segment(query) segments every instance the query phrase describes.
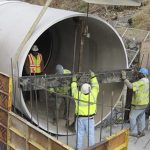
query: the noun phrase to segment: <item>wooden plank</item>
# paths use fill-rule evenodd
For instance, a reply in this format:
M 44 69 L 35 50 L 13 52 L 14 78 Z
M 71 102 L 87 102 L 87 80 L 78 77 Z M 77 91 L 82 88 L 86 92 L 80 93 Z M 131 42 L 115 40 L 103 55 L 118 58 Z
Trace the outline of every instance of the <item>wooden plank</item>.
M 127 129 L 123 130 L 118 133 L 111 136 L 105 139 L 107 140 L 100 143 L 98 143 L 86 149 L 87 150 L 127 150 L 128 144 L 128 135 L 129 131 L 130 130 Z
M 85 149 L 88 150 L 106 150 L 107 148 L 108 141 L 104 141 L 99 143 L 98 143 L 94 145 L 89 148 Z
M 107 145 L 108 150 L 112 150 L 116 148 L 126 142 L 125 139 L 126 134 L 125 136 L 125 134 L 121 134 L 117 136 L 108 141 L 108 147 Z
M 7 132 L 8 116 L 8 102 L 9 92 L 8 94 L 9 88 L 9 77 L 5 75 L 0 73 L 0 139 L 1 143 L 2 143 L 6 145 L 7 143 Z
M 12 82 L 12 78 L 9 78 L 9 91 L 8 95 L 9 93 L 8 97 L 9 95 L 8 100 L 8 111 L 11 111 L 12 109 L 12 95 L 13 97 L 12 90 L 13 86 Z
M 9 112 L 8 118 L 9 116 L 8 126 L 9 124 L 8 129 L 9 127 L 8 133 L 9 137 L 8 138 L 8 150 L 10 150 L 11 146 L 9 146 L 13 143 L 17 149 L 21 147 L 21 145 L 25 145 L 23 146 L 27 149 L 24 150 L 73 150 L 72 148 L 62 143 L 56 139 L 51 136 L 40 129 L 36 127 L 26 120 L 17 115 L 12 112 Z M 24 132 L 26 133 L 23 133 Z
M 14 133 L 18 134 L 18 136 L 25 138 L 26 138 L 28 132 L 27 129 L 28 131 L 28 126 L 18 119 L 14 117 L 11 117 L 9 121 L 9 129 L 13 131 Z
M 14 148 L 16 149 L 14 150 L 26 150 L 26 143 L 25 139 L 21 137 L 15 133 L 13 131 L 9 130 L 10 134 L 10 143 L 8 143 L 10 147 Z M 13 144 L 13 147 L 12 146 Z
M 8 110 L 8 95 L 4 94 L 5 93 L 0 92 L 0 106 L 5 109 Z
M 18 135 L 20 137 L 25 138 L 27 137 L 18 130 L 18 129 L 11 127 L 8 129 L 10 130 L 14 133 Z
M 7 127 L 8 117 L 8 113 L 4 110 L 0 109 L 0 124 L 4 125 L 3 126 Z
M 9 77 L 1 73 L 0 74 L 0 90 L 5 91 L 3 92 L 9 93 Z
M 47 150 L 47 148 L 45 148 L 41 145 L 33 140 L 29 140 L 28 142 L 33 146 L 39 150 Z
M 33 144 L 31 143 L 33 143 L 36 148 L 36 145 L 39 146 L 41 145 L 41 149 L 44 149 L 42 150 L 47 149 L 48 149 L 48 138 L 44 135 L 42 133 L 38 132 L 34 129 L 33 128 L 29 128 L 29 143 Z

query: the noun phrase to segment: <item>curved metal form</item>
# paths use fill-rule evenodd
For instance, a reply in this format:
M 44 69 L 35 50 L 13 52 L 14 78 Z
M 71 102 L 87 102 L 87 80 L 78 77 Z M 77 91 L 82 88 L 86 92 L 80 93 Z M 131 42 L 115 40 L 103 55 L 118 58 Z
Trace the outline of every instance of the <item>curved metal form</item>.
M 113 27 L 112 27 L 106 22 L 100 18 L 92 16 L 86 17 L 86 14 L 50 8 L 48 9 L 40 22 L 37 26 L 33 34 L 24 47 L 17 61 L 18 63 L 18 68 L 19 72 L 17 74 L 17 69 L 14 70 L 14 75 L 19 75 L 20 77 L 24 75 L 23 68 L 28 54 L 33 44 L 36 43 L 38 46 L 46 64 L 44 73 L 49 74 L 54 73 L 54 69 L 56 64 L 62 64 L 66 68 L 72 70 L 74 65 L 74 69 L 77 73 L 80 64 L 80 71 L 87 71 L 90 69 L 97 72 L 102 71 L 107 71 L 120 69 L 128 67 L 127 57 L 124 45 L 121 38 Z M 14 59 L 18 48 L 41 9 L 41 6 L 32 5 L 27 3 L 16 1 L 4 1 L 0 3 L 0 46 L 1 50 L 0 61 L 0 71 L 8 75 L 11 75 L 11 58 Z M 96 125 L 100 123 L 101 119 L 106 117 L 110 112 L 110 107 L 104 107 L 111 105 L 111 91 L 114 91 L 113 102 L 113 106 L 117 103 L 123 88 L 123 84 L 119 83 L 114 83 L 112 84 L 108 84 L 100 85 L 100 92 L 98 100 L 98 103 L 101 103 L 102 95 L 102 91 L 104 91 L 104 99 L 103 116 L 101 116 L 102 109 L 100 105 L 98 105 L 96 119 Z M 41 102 L 38 106 L 38 110 L 39 116 L 38 125 L 45 130 L 47 130 L 52 133 L 56 133 L 56 127 L 49 121 L 49 128 L 47 129 L 46 117 L 45 102 Z M 28 117 L 31 118 L 31 111 L 29 107 L 25 97 L 23 97 L 21 93 L 21 102 L 19 96 L 15 99 L 16 107 Z M 87 25 L 89 34 L 88 36 L 84 36 L 84 42 L 82 59 L 79 65 L 79 59 L 81 40 L 81 32 L 83 23 Z M 65 124 L 60 122 L 59 134 L 66 134 Z M 36 113 L 36 109 L 33 109 L 33 122 L 37 123 Z M 74 56 L 74 44 L 76 40 L 76 52 Z

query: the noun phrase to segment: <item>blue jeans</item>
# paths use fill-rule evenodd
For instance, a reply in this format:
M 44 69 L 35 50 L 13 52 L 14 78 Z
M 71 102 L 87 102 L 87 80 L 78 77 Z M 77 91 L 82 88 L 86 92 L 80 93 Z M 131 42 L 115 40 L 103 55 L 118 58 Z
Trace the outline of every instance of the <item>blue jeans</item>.
M 90 146 L 94 145 L 95 141 L 94 130 L 95 123 L 94 121 L 94 117 L 89 117 L 89 126 L 88 123 L 88 117 L 78 117 L 80 118 L 76 118 L 76 122 L 75 126 L 76 130 L 76 146 L 77 150 L 82 150 L 82 145 L 85 132 L 86 133 L 88 138 L 89 143 L 89 147 Z
M 130 124 L 131 134 L 138 134 L 138 132 L 143 132 L 143 131 L 145 128 L 145 109 L 137 109 L 133 107 L 131 110 L 129 118 L 130 118 Z

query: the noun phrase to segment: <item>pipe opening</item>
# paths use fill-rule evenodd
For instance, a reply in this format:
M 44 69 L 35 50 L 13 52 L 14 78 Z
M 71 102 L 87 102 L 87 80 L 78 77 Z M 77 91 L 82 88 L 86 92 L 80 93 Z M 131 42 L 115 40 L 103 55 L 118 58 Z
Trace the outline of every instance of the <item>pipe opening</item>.
M 126 68 L 126 58 L 123 46 L 120 39 L 113 29 L 105 22 L 92 17 L 89 17 L 87 21 L 85 15 L 80 17 L 75 17 L 66 19 L 59 22 L 50 27 L 36 40 L 35 44 L 38 45 L 40 52 L 43 56 L 45 66 L 44 69 L 43 74 L 55 74 L 55 67 L 57 64 L 61 64 L 67 69 L 73 72 L 73 67 L 75 72 L 88 72 L 90 69 L 96 72 L 105 71 L 116 70 Z M 29 98 L 30 93 L 23 93 L 24 100 L 26 104 L 27 108 L 32 115 L 36 123 L 38 122 L 39 126 L 46 130 L 48 129 L 50 132 L 55 133 L 57 129 L 55 124 L 53 124 L 53 112 L 55 108 L 55 102 L 54 97 L 48 95 L 48 118 L 49 124 L 47 128 L 47 115 L 46 108 L 47 108 L 45 95 L 45 91 L 41 90 L 37 92 L 38 104 L 34 98 L 33 99 L 32 109 L 31 104 Z M 116 103 L 121 93 L 123 87 L 123 83 L 115 83 L 111 84 L 106 84 L 100 85 L 100 93 L 98 99 L 98 103 L 101 104 L 97 106 L 97 114 L 95 118 L 96 125 L 100 123 L 101 117 L 104 118 L 110 113 L 111 99 L 111 92 L 114 91 L 114 96 L 113 107 Z M 65 98 L 60 106 L 58 123 L 59 127 L 59 134 L 66 135 L 66 122 L 63 118 L 64 105 Z M 69 119 L 71 123 L 74 117 L 74 103 L 75 102 L 71 101 L 69 112 L 70 117 Z M 81 36 L 84 40 L 84 43 L 82 57 L 80 57 L 81 45 Z M 103 108 L 101 106 L 102 92 L 104 90 L 104 104 Z M 26 75 L 25 68 L 21 76 Z M 86 30 L 82 25 L 86 23 Z M 103 117 L 101 115 L 102 109 L 103 109 Z M 74 51 L 74 47 L 76 47 L 75 54 Z M 83 35 L 86 31 L 87 34 Z M 76 40 L 76 46 L 74 45 Z

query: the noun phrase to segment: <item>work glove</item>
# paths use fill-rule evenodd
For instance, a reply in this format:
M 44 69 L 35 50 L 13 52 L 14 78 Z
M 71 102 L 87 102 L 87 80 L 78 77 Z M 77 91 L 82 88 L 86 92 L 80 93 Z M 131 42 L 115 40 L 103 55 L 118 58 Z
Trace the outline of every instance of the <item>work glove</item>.
M 77 80 L 75 73 L 74 75 L 73 73 L 72 82 L 76 82 Z
M 95 73 L 93 71 L 89 70 L 91 76 L 92 77 L 90 78 L 95 77 Z
M 124 71 L 121 72 L 122 78 L 124 81 L 126 78 L 126 72 Z

